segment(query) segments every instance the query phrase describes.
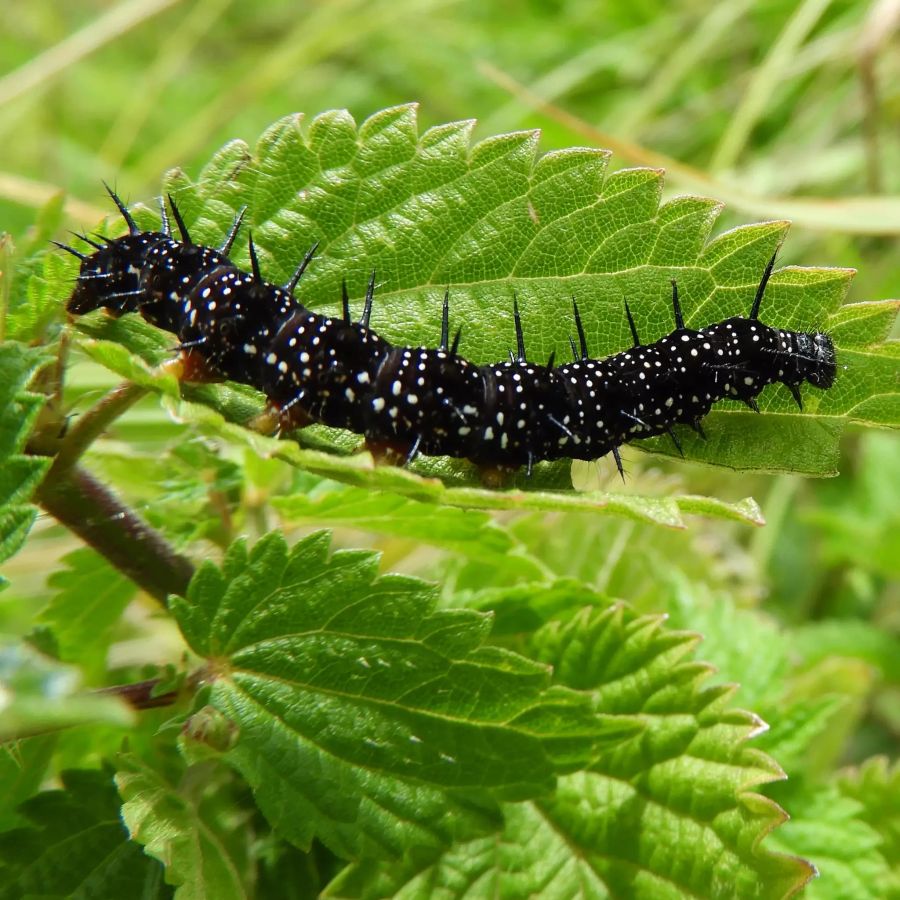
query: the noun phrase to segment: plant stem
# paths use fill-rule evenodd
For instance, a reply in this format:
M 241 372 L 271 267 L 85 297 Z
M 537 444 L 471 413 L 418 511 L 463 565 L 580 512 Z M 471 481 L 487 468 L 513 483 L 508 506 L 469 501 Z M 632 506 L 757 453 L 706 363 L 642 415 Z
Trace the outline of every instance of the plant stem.
M 121 415 L 148 392 L 145 388 L 130 382 L 123 382 L 107 394 L 79 418 L 62 441 L 46 477 L 46 481 L 53 481 L 64 476 L 76 463 L 81 456 L 96 439 L 105 431 L 109 424 Z
M 190 561 L 175 551 L 160 534 L 146 523 L 82 468 L 74 466 L 56 478 L 46 480 L 37 491 L 36 500 L 49 513 L 80 537 L 140 587 L 164 605 L 169 594 L 184 595 L 194 570 Z
M 161 681 L 159 677 L 139 682 L 113 686 L 101 689 L 94 693 L 100 694 L 118 696 L 135 709 L 140 710 L 168 706 L 176 702 L 179 694 L 176 690 L 153 696 L 153 690 Z

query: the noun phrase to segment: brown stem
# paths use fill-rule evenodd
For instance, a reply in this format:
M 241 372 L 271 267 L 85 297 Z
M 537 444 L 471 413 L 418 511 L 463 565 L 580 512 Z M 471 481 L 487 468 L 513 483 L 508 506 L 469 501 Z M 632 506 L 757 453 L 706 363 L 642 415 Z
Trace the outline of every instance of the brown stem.
M 113 686 L 97 690 L 95 694 L 100 694 L 118 696 L 134 709 L 140 710 L 168 706 L 174 704 L 178 698 L 178 691 L 172 691 L 154 696 L 153 691 L 162 680 L 158 678 L 139 682 Z
M 157 531 L 153 529 L 83 469 L 76 466 L 54 479 L 46 481 L 37 491 L 36 500 L 45 510 L 80 537 L 144 590 L 165 605 L 168 594 L 184 595 L 194 570 L 190 560 L 176 552 Z

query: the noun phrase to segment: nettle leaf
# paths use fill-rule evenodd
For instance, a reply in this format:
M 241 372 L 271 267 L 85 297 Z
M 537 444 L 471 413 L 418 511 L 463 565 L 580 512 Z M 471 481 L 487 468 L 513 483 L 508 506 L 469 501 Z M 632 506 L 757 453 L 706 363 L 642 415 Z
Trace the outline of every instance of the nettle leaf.
M 328 556 L 329 536 L 314 534 L 289 551 L 282 536 L 274 531 L 248 552 L 242 541 L 231 546 L 221 569 L 207 563 L 196 573 L 185 599 L 173 598 L 172 608 L 191 649 L 208 660 L 208 704 L 231 724 L 233 731 L 209 725 L 209 713 L 188 735 L 213 731 L 220 736 L 206 742 L 225 756 L 248 780 L 264 813 L 280 833 L 304 848 L 317 836 L 342 856 L 398 854 L 413 846 L 440 846 L 492 826 L 498 797 L 529 797 L 552 789 L 557 772 L 576 769 L 590 758 L 598 742 L 617 740 L 634 729 L 634 722 L 611 723 L 596 715 L 586 695 L 550 685 L 550 668 L 504 650 L 483 646 L 491 617 L 469 610 L 435 611 L 435 592 L 428 584 L 402 576 L 377 577 L 377 556 L 371 552 L 344 551 Z
M 162 881 L 162 866 L 145 856 L 137 844 L 130 842 L 119 815 L 119 799 L 110 773 L 87 770 L 70 770 L 62 774 L 63 790 L 46 791 L 31 798 L 19 808 L 20 814 L 30 822 L 29 826 L 0 834 L 0 899 L 17 900 L 23 897 L 40 897 L 46 900 L 86 900 L 90 898 L 137 897 L 152 900 L 172 896 Z
M 0 563 L 14 555 L 24 542 L 38 511 L 27 502 L 38 485 L 50 464 L 49 460 L 23 455 L 22 450 L 44 402 L 43 396 L 26 391 L 26 387 L 32 375 L 47 359 L 45 351 L 9 341 L 0 344 Z M 0 589 L 7 582 L 0 578 Z
M 91 548 L 80 548 L 64 556 L 62 561 L 65 567 L 49 576 L 48 584 L 58 592 L 39 616 L 40 621 L 51 627 L 59 649 L 59 656 L 63 661 L 77 663 L 88 669 L 105 666 L 105 656 L 111 639 L 110 632 L 136 591 L 134 583 L 115 569 Z
M 161 774 L 152 770 L 132 755 L 121 755 L 118 761 L 116 783 L 123 801 L 122 818 L 133 840 L 143 845 L 146 853 L 165 865 L 167 883 L 177 886 L 175 900 L 243 900 L 254 895 L 243 878 L 241 861 L 233 859 L 227 846 L 200 808 L 199 799 L 167 783 Z
M 733 687 L 703 685 L 711 669 L 689 658 L 698 636 L 664 629 L 662 617 L 640 616 L 620 603 L 603 610 L 586 609 L 568 623 L 546 625 L 533 639 L 538 658 L 553 665 L 556 682 L 592 694 L 598 708 L 611 717 L 637 717 L 645 726 L 630 739 L 601 752 L 587 770 L 562 777 L 554 795 L 524 803 L 504 805 L 505 827 L 494 836 L 459 845 L 435 859 L 410 860 L 401 867 L 369 863 L 349 867 L 328 889 L 334 897 L 428 897 L 445 890 L 451 896 L 547 896 L 636 897 L 782 897 L 797 890 L 814 872 L 803 860 L 775 853 L 761 842 L 786 816 L 776 804 L 753 791 L 756 786 L 784 777 L 773 760 L 745 744 L 762 726 L 756 716 L 728 707 Z
M 17 248 L 9 235 L 0 235 L 0 272 L 2 276 L 0 287 L 0 333 L 5 338 L 32 344 L 47 341 L 51 328 L 56 328 L 58 320 L 58 301 L 43 279 L 41 271 L 52 272 L 70 268 L 68 264 L 52 250 L 49 240 L 60 232 L 64 209 L 64 193 L 60 190 L 39 210 L 37 219 Z
M 813 777 L 818 769 L 825 768 L 819 758 L 823 744 L 827 746 L 830 737 L 837 730 L 838 722 L 854 716 L 855 698 L 845 696 L 825 694 L 821 696 L 796 699 L 780 698 L 770 703 L 773 724 L 770 730 L 760 736 L 759 747 L 778 760 L 780 765 L 790 774 L 801 773 L 807 778 Z
M 748 311 L 767 260 L 785 238 L 789 223 L 777 221 L 739 227 L 709 240 L 721 205 L 713 199 L 687 196 L 661 203 L 663 171 L 637 168 L 609 173 L 610 152 L 579 147 L 537 155 L 537 131 L 498 135 L 472 145 L 473 121 L 436 126 L 419 135 L 415 105 L 383 109 L 358 126 L 346 111 L 329 111 L 307 122 L 299 114 L 277 122 L 261 136 L 254 150 L 238 140 L 225 145 L 193 182 L 179 169 L 169 175 L 164 189 L 174 194 L 197 239 L 216 244 L 244 205 L 269 279 L 283 282 L 309 247 L 318 241 L 318 256 L 301 285 L 301 300 L 312 308 L 337 311 L 343 278 L 360 308 L 366 281 L 374 268 L 380 283 L 371 324 L 394 343 L 434 345 L 440 333 L 441 297 L 449 284 L 453 322 L 463 324 L 462 353 L 480 364 L 503 359 L 514 340 L 512 297 L 517 294 L 530 355 L 537 360 L 568 354 L 572 294 L 579 298 L 591 354 L 604 357 L 632 345 L 622 301 L 627 296 L 641 337 L 650 342 L 671 331 L 670 278 L 678 281 L 687 323 L 694 328 Z M 896 302 L 842 306 L 852 270 L 786 266 L 775 274 L 768 288 L 762 319 L 785 328 L 833 327 L 839 346 L 840 379 L 830 392 L 806 391 L 806 412 L 798 414 L 785 388 L 768 389 L 759 400 L 765 416 L 757 417 L 732 402 L 721 403 L 708 420 L 709 443 L 688 432 L 682 437 L 686 457 L 739 469 L 834 474 L 839 434 L 847 422 L 896 426 L 900 420 L 896 359 L 882 344 L 897 308 Z M 662 441 L 640 444 L 659 452 L 674 452 Z
M 16 810 L 25 800 L 37 791 L 44 778 L 55 748 L 55 735 L 40 735 L 30 738 L 4 743 L 0 750 L 0 782 L 3 792 L 0 802 L 0 833 L 28 824 Z
M 674 594 L 673 601 L 669 604 L 670 624 L 674 627 L 695 630 L 704 636 L 704 659 L 740 685 L 739 701 L 757 711 L 762 704 L 772 704 L 781 710 L 782 696 L 794 646 L 793 639 L 777 622 L 758 610 L 743 608 L 733 595 L 725 591 L 714 591 L 702 584 L 688 578 L 684 573 L 675 571 L 669 574 Z
M 900 878 L 892 867 L 897 861 L 887 856 L 882 835 L 865 817 L 863 804 L 845 795 L 835 785 L 819 786 L 793 792 L 791 820 L 772 837 L 773 845 L 788 852 L 799 853 L 815 859 L 819 877 L 809 884 L 804 895 L 814 900 L 879 900 L 900 895 Z
M 891 764 L 885 757 L 874 757 L 856 769 L 851 769 L 840 774 L 837 783 L 843 795 L 856 801 L 862 806 L 857 815 L 879 834 L 881 841 L 880 853 L 891 866 L 893 890 L 900 896 L 900 765 L 896 761 Z
M 515 577 L 541 578 L 542 569 L 521 547 L 510 533 L 485 512 L 423 503 L 394 494 L 379 492 L 321 481 L 311 491 L 272 498 L 272 504 L 289 522 L 314 521 L 375 532 L 429 544 L 454 551 L 508 570 Z

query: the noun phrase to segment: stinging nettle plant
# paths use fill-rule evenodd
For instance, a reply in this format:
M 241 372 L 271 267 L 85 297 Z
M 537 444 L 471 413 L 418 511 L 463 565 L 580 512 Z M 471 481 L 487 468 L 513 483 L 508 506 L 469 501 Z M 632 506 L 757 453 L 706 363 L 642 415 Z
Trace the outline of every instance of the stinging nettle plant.
M 595 590 L 590 579 L 550 567 L 526 521 L 490 517 L 486 510 L 585 512 L 584 523 L 617 516 L 656 526 L 683 527 L 685 514 L 762 524 L 753 500 L 572 490 L 568 463 L 547 464 L 506 492 L 485 489 L 468 463 L 418 459 L 409 469 L 374 464 L 354 436 L 314 427 L 277 440 L 250 428 L 263 409 L 263 397 L 242 385 L 178 383 L 167 365 L 173 339 L 135 317 L 63 316 L 77 271 L 69 257 L 54 253 L 22 260 L 6 297 L 0 365 L 0 561 L 39 545 L 38 509 L 56 518 L 85 544 L 63 558 L 27 640 L 2 644 L 1 771 L 9 799 L 0 833 L 0 896 L 47 895 L 229 897 L 317 895 L 341 897 L 533 895 L 773 897 L 796 893 L 814 873 L 803 843 L 777 827 L 786 816 L 764 787 L 783 778 L 778 741 L 758 750 L 764 726 L 694 654 L 698 636 Z M 767 222 L 711 236 L 721 204 L 699 196 L 661 200 L 662 172 L 646 168 L 610 172 L 608 152 L 579 148 L 538 155 L 535 132 L 501 135 L 472 145 L 470 121 L 418 131 L 414 106 L 384 109 L 358 126 L 345 111 L 279 121 L 253 147 L 228 143 L 193 181 L 179 170 L 164 180 L 198 242 L 217 245 L 243 206 L 266 278 L 282 283 L 315 240 L 320 250 L 297 291 L 304 305 L 338 313 L 343 279 L 359 305 L 372 269 L 379 275 L 371 326 L 394 343 L 436 346 L 447 284 L 464 356 L 480 363 L 503 359 L 514 339 L 512 297 L 517 296 L 530 355 L 539 360 L 567 349 L 575 293 L 593 357 L 611 355 L 632 344 L 623 298 L 645 342 L 672 331 L 669 280 L 676 279 L 689 328 L 745 314 L 767 262 L 784 240 L 788 222 Z M 766 293 L 765 320 L 782 328 L 822 330 L 836 342 L 839 374 L 833 390 L 806 394 L 802 414 L 781 386 L 763 392 L 759 417 L 733 401 L 719 404 L 703 423 L 709 439 L 679 433 L 685 458 L 739 470 L 835 474 L 844 425 L 897 426 L 896 346 L 885 340 L 897 311 L 894 301 L 842 304 L 852 271 L 789 266 L 776 270 Z M 285 535 L 270 523 L 351 527 L 436 547 L 465 562 L 443 586 L 380 571 L 373 551 L 333 549 L 327 532 Z M 153 414 L 168 440 L 123 450 L 102 436 L 149 393 L 177 424 Z M 125 381 L 98 399 L 87 396 L 66 368 L 72 346 Z M 133 660 L 115 663 L 110 647 L 135 630 L 164 653 L 150 673 Z M 780 710 L 813 743 L 835 710 L 798 705 Z M 139 590 L 161 602 L 165 618 L 136 626 L 125 612 Z M 785 666 L 791 650 L 760 634 L 761 652 Z M 863 783 L 834 786 L 845 804 L 865 804 Z M 157 212 L 137 206 L 132 212 L 143 229 L 159 227 Z M 671 455 L 672 446 L 655 439 L 645 449 Z M 122 224 L 109 219 L 102 233 L 116 237 Z M 770 720 L 778 705 L 758 692 Z M 62 769 L 58 788 L 39 789 Z

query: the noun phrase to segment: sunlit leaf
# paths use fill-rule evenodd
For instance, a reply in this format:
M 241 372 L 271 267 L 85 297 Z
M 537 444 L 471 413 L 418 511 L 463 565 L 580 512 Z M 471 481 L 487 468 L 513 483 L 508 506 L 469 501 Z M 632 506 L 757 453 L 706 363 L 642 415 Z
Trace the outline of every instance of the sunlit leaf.
M 242 900 L 253 896 L 249 886 L 243 882 L 240 866 L 230 857 L 229 852 L 214 828 L 204 820 L 198 801 L 165 781 L 163 777 L 132 756 L 121 756 L 115 780 L 123 801 L 122 818 L 133 840 L 144 846 L 146 853 L 165 865 L 167 883 L 177 886 L 174 900 Z
M 635 729 L 634 722 L 609 722 L 595 715 L 586 695 L 550 685 L 550 668 L 498 648 L 483 646 L 491 618 L 470 610 L 435 611 L 435 591 L 423 582 L 399 576 L 377 576 L 377 557 L 369 552 L 341 551 L 328 558 L 328 535 L 314 535 L 289 550 L 275 531 L 248 552 L 242 541 L 231 547 L 221 569 L 207 563 L 198 571 L 184 600 L 173 598 L 173 610 L 193 651 L 207 660 L 208 704 L 224 718 L 212 743 L 250 782 L 262 811 L 280 832 L 303 847 L 317 836 L 342 855 L 400 853 L 408 846 L 438 846 L 490 826 L 498 798 L 531 796 L 552 789 L 557 774 L 585 764 L 599 742 L 618 740 Z M 186 727 L 196 743 L 210 743 L 208 726 Z
M 228 228 L 236 210 L 245 206 L 268 277 L 282 282 L 313 242 L 319 242 L 319 256 L 304 281 L 300 298 L 314 309 L 337 309 L 342 279 L 358 299 L 373 268 L 380 281 L 372 327 L 393 342 L 433 345 L 440 332 L 440 298 L 450 284 L 453 320 L 464 324 L 462 351 L 478 363 L 503 359 L 513 338 L 512 297 L 515 292 L 524 316 L 526 343 L 533 359 L 565 354 L 572 329 L 571 294 L 578 295 L 592 355 L 605 356 L 631 346 L 622 300 L 627 297 L 643 340 L 655 340 L 672 329 L 669 280 L 678 279 L 687 325 L 697 327 L 748 311 L 767 260 L 784 239 L 789 223 L 777 221 L 736 228 L 709 239 L 721 205 L 710 199 L 683 196 L 661 204 L 662 172 L 654 168 L 609 171 L 609 152 L 578 147 L 537 156 L 538 134 L 518 131 L 471 144 L 472 122 L 449 123 L 419 134 L 415 106 L 401 106 L 377 112 L 358 127 L 346 111 L 327 112 L 308 122 L 293 116 L 272 125 L 252 151 L 238 142 L 229 143 L 207 165 L 195 183 L 179 171 L 167 183 L 200 239 L 215 243 Z M 880 348 L 885 319 L 861 309 L 857 327 L 841 304 L 852 273 L 848 270 L 787 267 L 775 273 L 767 293 L 763 319 L 784 328 L 834 327 L 849 342 L 838 350 L 841 377 L 830 392 L 806 391 L 806 412 L 798 415 L 786 389 L 768 389 L 759 400 L 765 415 L 757 418 L 730 402 L 719 404 L 709 420 L 709 442 L 684 434 L 685 456 L 734 468 L 830 474 L 836 470 L 837 441 L 847 421 L 886 425 L 900 422 L 895 361 Z M 646 445 L 667 454 L 675 451 L 657 439 Z
M 638 616 L 621 604 L 602 610 L 585 610 L 568 624 L 547 626 L 534 638 L 541 659 L 554 665 L 558 683 L 592 692 L 598 707 L 610 716 L 638 717 L 645 727 L 630 740 L 601 752 L 587 770 L 562 778 L 555 794 L 528 803 L 504 805 L 505 825 L 495 836 L 457 846 L 437 858 L 412 860 L 402 867 L 373 864 L 352 865 L 329 889 L 330 896 L 363 898 L 491 895 L 518 898 L 572 894 L 596 897 L 782 897 L 808 880 L 812 869 L 801 860 L 776 853 L 760 842 L 784 817 L 783 811 L 752 789 L 782 776 L 774 761 L 745 744 L 760 725 L 752 715 L 729 708 L 730 688 L 702 685 L 710 670 L 689 658 L 695 636 L 666 630 L 658 617 Z

